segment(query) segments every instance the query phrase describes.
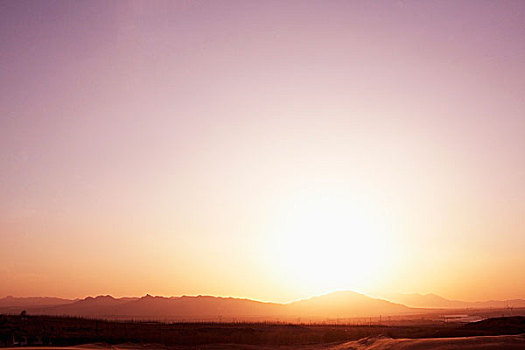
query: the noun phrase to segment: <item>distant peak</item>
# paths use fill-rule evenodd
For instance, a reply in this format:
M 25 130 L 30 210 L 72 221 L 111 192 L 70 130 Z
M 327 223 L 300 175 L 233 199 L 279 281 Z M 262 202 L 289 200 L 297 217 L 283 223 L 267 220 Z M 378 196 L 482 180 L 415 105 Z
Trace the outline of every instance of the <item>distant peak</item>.
M 319 296 L 322 297 L 340 297 L 359 296 L 365 296 L 364 294 L 357 292 L 349 290 L 343 290 L 339 291 L 336 291 Z
M 101 300 L 108 299 L 112 299 L 110 300 L 116 299 L 110 295 L 100 295 L 95 298 L 96 299 Z
M 160 299 L 164 299 L 164 297 L 158 296 L 153 296 L 149 294 L 144 295 L 141 299 L 146 300 L 152 300 L 156 299 L 156 300 Z
M 335 300 L 351 298 L 370 298 L 365 295 L 354 291 L 348 290 L 343 290 L 339 291 L 336 291 L 312 297 L 305 299 L 298 300 L 298 301 L 305 300 L 312 300 L 310 301 L 319 300 Z

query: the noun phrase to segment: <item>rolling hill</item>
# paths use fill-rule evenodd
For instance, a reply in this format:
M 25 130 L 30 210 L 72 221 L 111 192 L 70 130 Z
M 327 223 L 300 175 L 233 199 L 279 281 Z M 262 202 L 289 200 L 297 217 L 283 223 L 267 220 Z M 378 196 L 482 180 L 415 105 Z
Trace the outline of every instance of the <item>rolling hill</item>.
M 20 303 L 15 307 L 0 308 L 0 312 L 19 312 L 24 308 L 29 314 L 79 316 L 84 317 L 179 320 L 219 320 L 223 318 L 231 320 L 271 320 L 304 318 L 304 319 L 364 317 L 380 315 L 391 315 L 412 313 L 416 310 L 384 300 L 371 298 L 363 294 L 348 291 L 338 292 L 285 304 L 262 302 L 248 299 L 201 296 L 162 297 L 149 295 L 139 298 L 114 298 L 108 295 L 104 296 L 90 297 L 58 305 L 24 305 Z
M 234 320 L 243 321 L 282 320 L 294 321 L 298 319 L 311 320 L 342 319 L 416 314 L 429 311 L 429 308 L 445 309 L 488 308 L 525 307 L 525 300 L 474 302 L 465 302 L 446 299 L 433 294 L 422 295 L 416 294 L 398 294 L 388 300 L 371 297 L 351 291 L 340 291 L 288 303 L 273 303 L 230 297 L 198 296 L 165 297 L 148 295 L 141 297 L 117 298 L 107 295 L 74 300 L 54 298 L 22 298 L 8 297 L 0 299 L 0 313 L 15 314 L 25 310 L 32 315 L 74 316 L 96 318 L 121 319 L 189 321 L 230 321 Z
M 416 308 L 446 308 L 450 309 L 471 308 L 481 309 L 484 308 L 492 308 L 525 307 L 525 300 L 521 299 L 501 300 L 478 301 L 474 302 L 455 300 L 450 300 L 435 294 L 418 294 L 415 293 L 411 294 L 391 294 L 385 297 L 387 299 L 393 302 Z

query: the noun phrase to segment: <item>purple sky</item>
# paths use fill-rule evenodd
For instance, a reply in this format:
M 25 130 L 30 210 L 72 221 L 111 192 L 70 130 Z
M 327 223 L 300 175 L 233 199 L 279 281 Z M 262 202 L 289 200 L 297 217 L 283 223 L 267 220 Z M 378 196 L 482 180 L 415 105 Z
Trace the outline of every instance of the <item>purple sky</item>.
M 376 294 L 388 291 L 433 292 L 464 299 L 525 297 L 525 280 L 516 278 L 525 265 L 525 1 L 0 1 L 0 281 L 0 295 L 51 295 L 76 297 L 91 294 L 139 295 L 146 292 L 169 295 L 200 293 L 243 296 L 267 300 L 286 300 L 337 289 L 353 289 Z M 331 245 L 368 245 L 360 237 L 376 236 L 389 247 L 370 280 L 351 276 L 326 281 L 288 267 L 284 254 L 298 261 L 304 256 L 276 248 L 275 234 L 294 243 L 307 235 L 314 247 L 319 232 L 284 232 L 292 227 L 311 227 L 312 213 L 323 209 L 296 209 L 310 200 L 344 214 L 350 228 L 364 225 L 353 208 L 369 207 L 368 218 L 385 224 L 379 231 L 333 234 Z M 292 211 L 301 225 L 282 224 Z M 66 278 L 72 282 L 65 288 L 59 284 Z

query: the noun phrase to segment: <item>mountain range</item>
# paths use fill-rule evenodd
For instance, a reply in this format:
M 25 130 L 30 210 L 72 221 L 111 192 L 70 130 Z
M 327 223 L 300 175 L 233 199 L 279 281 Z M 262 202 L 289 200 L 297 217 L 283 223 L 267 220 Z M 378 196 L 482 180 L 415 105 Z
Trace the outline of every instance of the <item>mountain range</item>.
M 142 297 L 116 298 L 109 295 L 72 300 L 56 298 L 38 297 L 26 298 L 8 297 L 0 299 L 0 313 L 19 313 L 24 309 L 28 314 L 49 315 L 61 315 L 96 318 L 151 320 L 191 321 L 229 321 L 233 320 L 244 321 L 279 320 L 315 320 L 407 315 L 428 312 L 430 308 L 486 308 L 525 307 L 525 300 L 492 301 L 482 302 L 465 302 L 446 299 L 433 294 L 422 295 L 418 294 L 395 294 L 389 300 L 374 298 L 351 291 L 340 291 L 324 295 L 287 303 L 275 303 L 228 297 L 202 296 L 163 297 L 147 295 Z
M 521 299 L 501 300 L 478 301 L 472 302 L 468 301 L 452 300 L 447 299 L 435 294 L 430 293 L 428 294 L 419 294 L 415 293 L 409 294 L 396 294 L 389 294 L 385 298 L 393 302 L 398 303 L 415 308 L 429 308 L 452 309 L 461 309 L 470 308 L 475 309 L 498 308 L 506 308 L 513 307 L 518 308 L 525 307 L 525 300 Z

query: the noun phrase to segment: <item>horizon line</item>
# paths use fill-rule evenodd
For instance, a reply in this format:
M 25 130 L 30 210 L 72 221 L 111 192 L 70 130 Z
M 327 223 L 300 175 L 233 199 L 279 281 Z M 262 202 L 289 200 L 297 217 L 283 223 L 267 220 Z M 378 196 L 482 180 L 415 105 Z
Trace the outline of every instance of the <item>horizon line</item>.
M 384 300 L 397 304 L 404 304 L 393 300 L 387 297 L 374 295 L 348 289 L 341 289 L 325 293 L 312 295 L 287 301 L 271 301 L 243 296 L 225 295 L 201 294 L 187 294 L 173 295 L 151 294 L 150 292 L 146 292 L 146 294 L 135 296 L 125 295 L 99 294 L 92 294 L 81 297 L 67 297 L 43 295 L 31 295 L 27 296 L 9 295 L 0 296 L 0 299 L 13 298 L 53 298 L 74 301 L 84 300 L 88 298 L 109 297 L 116 299 L 134 298 L 139 299 L 149 296 L 169 299 L 170 298 L 195 297 L 209 297 L 229 299 L 247 300 L 270 304 L 289 304 L 295 302 L 329 295 L 342 292 L 349 292 L 359 294 L 370 298 Z M 396 292 L 390 294 L 428 296 L 431 295 L 442 298 L 448 301 L 471 303 L 492 302 L 502 302 L 516 300 L 525 300 L 525 297 L 511 298 L 495 299 L 493 298 L 481 300 L 466 300 L 444 297 L 443 296 L 432 292 L 426 293 L 419 293 L 415 292 L 409 293 L 402 293 Z

